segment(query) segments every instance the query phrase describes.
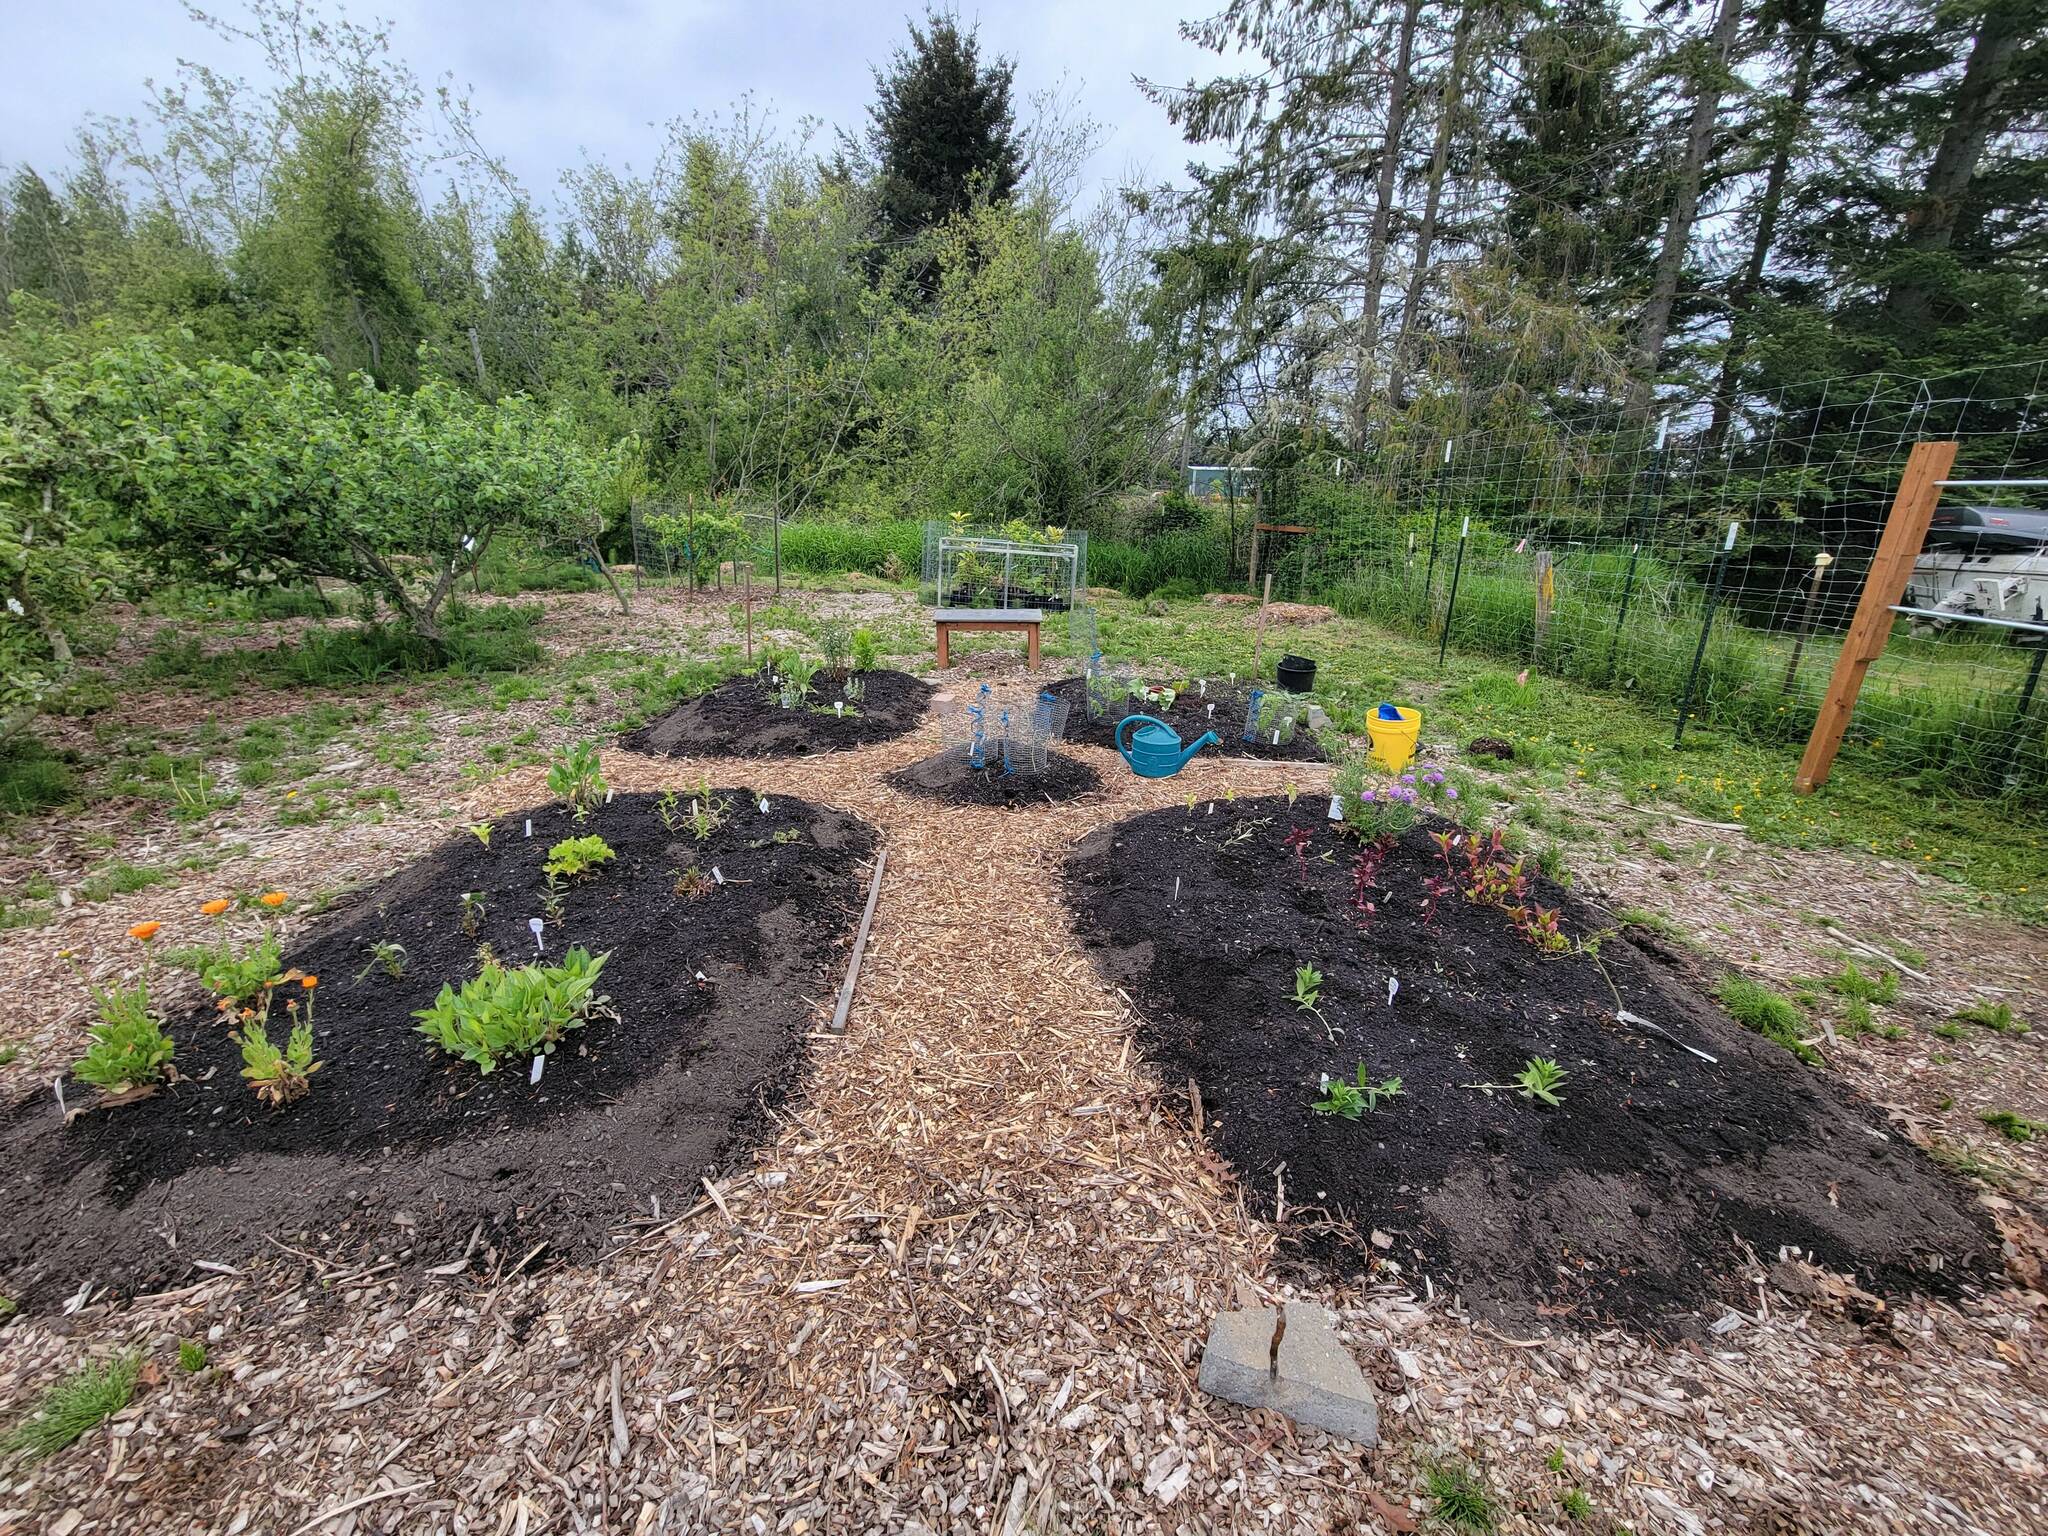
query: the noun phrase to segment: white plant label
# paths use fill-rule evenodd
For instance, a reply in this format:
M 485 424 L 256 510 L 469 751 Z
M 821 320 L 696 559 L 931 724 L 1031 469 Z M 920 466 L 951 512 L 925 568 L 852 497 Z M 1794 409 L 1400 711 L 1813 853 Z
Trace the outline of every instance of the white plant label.
M 714 866 L 712 870 L 712 874 L 715 884 L 721 886 L 724 884 L 722 873 L 718 867 Z
M 543 936 L 544 920 L 538 916 L 529 919 L 529 927 L 536 945 L 537 952 L 544 952 Z
M 843 718 L 843 703 L 840 701 L 835 701 L 834 706 L 835 718 Z
M 1178 895 L 1181 883 L 1181 877 L 1176 875 L 1172 900 L 1172 904 L 1177 905 L 1178 899 Z
M 706 983 L 708 979 L 701 970 L 696 970 L 694 979 L 699 983 Z
M 1212 702 L 1206 706 L 1207 717 L 1213 721 L 1215 706 Z
M 532 826 L 530 818 L 525 820 L 524 827 L 524 834 L 527 839 L 532 838 Z
M 764 796 L 758 801 L 758 807 L 761 814 L 765 815 L 769 813 L 770 803 L 768 798 Z
M 1388 980 L 1388 1006 L 1392 1006 L 1399 987 L 1398 977 L 1390 976 Z
M 612 801 L 616 790 L 608 786 L 606 793 L 605 803 L 609 805 Z
M 1328 813 L 1328 820 L 1341 823 L 1344 819 L 1341 797 L 1333 797 L 1330 802 Z
M 1272 745 L 1277 747 L 1280 743 L 1280 733 L 1278 729 L 1275 729 L 1272 734 Z
M 60 1111 L 60 1115 L 68 1120 L 68 1109 L 66 1105 L 64 1094 L 63 1080 L 60 1075 L 52 1080 L 52 1086 Z
M 539 1083 L 543 1074 L 545 1058 L 545 1054 L 536 1054 L 532 1061 L 529 1080 L 531 1086 Z
M 1206 698 L 1206 679 L 1198 679 L 1199 696 Z

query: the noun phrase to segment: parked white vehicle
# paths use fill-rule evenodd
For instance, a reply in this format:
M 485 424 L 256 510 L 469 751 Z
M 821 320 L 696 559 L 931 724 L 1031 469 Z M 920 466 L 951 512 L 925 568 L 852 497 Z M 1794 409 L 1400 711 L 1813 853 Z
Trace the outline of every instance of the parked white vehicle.
M 1906 591 L 1905 607 L 2026 623 L 2048 623 L 2048 511 L 1993 507 L 1955 507 L 1938 509 Z M 1940 628 L 1944 620 L 1924 620 Z

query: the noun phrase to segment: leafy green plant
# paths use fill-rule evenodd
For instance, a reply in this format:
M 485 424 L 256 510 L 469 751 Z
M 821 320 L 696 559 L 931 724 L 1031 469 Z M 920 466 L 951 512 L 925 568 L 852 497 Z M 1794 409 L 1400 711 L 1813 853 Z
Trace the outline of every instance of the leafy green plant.
M 280 947 L 274 932 L 266 931 L 251 947 L 238 951 L 224 938 L 204 952 L 198 970 L 200 983 L 229 1009 L 251 1006 L 278 980 L 282 965 Z
M 2030 1142 L 2048 1129 L 2048 1124 L 2031 1120 L 2009 1110 L 1983 1111 L 1979 1116 L 1980 1121 L 1998 1132 L 2008 1140 L 2018 1143 Z
M 130 984 L 117 983 L 103 988 L 87 983 L 99 1022 L 88 1029 L 88 1049 L 73 1065 L 74 1076 L 111 1094 L 160 1081 L 175 1055 L 175 1048 L 153 1011 L 146 974 Z
M 236 1036 L 244 1064 L 241 1075 L 247 1080 L 260 1100 L 277 1109 L 303 1096 L 310 1088 L 309 1078 L 324 1064 L 313 1059 L 313 1032 L 309 1007 L 307 1019 L 295 1021 L 282 1051 L 271 1042 L 263 1018 L 249 1018 Z
M 205 1368 L 207 1361 L 207 1351 L 202 1343 L 193 1339 L 181 1339 L 178 1346 L 178 1367 L 187 1374 L 196 1374 Z
M 608 999 L 595 990 L 608 954 L 591 957 L 582 947 L 570 948 L 558 966 L 527 965 L 511 970 L 491 960 L 459 989 L 445 983 L 433 1004 L 414 1013 L 420 1031 L 447 1053 L 471 1062 L 485 1075 L 494 1070 L 502 1058 L 515 1059 L 551 1051 L 566 1031 L 584 1026 L 593 1014 L 608 1010 Z
M 794 689 L 795 698 L 800 700 L 811 692 L 813 682 L 821 668 L 819 663 L 799 654 L 792 654 L 785 663 L 782 670 L 783 679 Z
M 460 899 L 460 925 L 465 935 L 475 936 L 488 912 L 487 900 L 480 891 L 463 892 Z
M 1310 964 L 1296 967 L 1294 983 L 1294 1001 L 1300 1011 L 1316 1011 L 1324 978 L 1322 973 Z
M 876 667 L 879 659 L 877 643 L 874 634 L 866 628 L 856 628 L 851 635 L 851 657 L 854 670 L 858 672 L 873 671 Z
M 129 1405 L 140 1376 L 141 1355 L 130 1351 L 103 1362 L 87 1365 L 46 1390 L 32 1415 L 13 1430 L 0 1445 L 0 1451 L 26 1450 L 33 1459 L 41 1460 L 71 1445 L 88 1431 Z
M 602 774 L 599 754 L 594 744 L 584 741 L 565 748 L 551 760 L 546 779 L 549 791 L 566 802 L 576 820 L 583 821 L 605 795 L 608 785 Z
M 827 621 L 819 630 L 819 642 L 824 658 L 824 670 L 835 675 L 844 670 L 852 644 L 850 628 L 841 621 Z
M 2016 1017 L 2010 1004 L 1981 999 L 1953 1012 L 1950 1018 L 1960 1023 L 1972 1024 L 2000 1033 L 2027 1034 L 2031 1027 Z
M 730 800 L 714 794 L 707 783 L 700 783 L 696 794 L 691 801 L 687 820 L 694 838 L 700 842 L 707 841 L 723 823 L 730 809 Z
M 655 807 L 656 813 L 665 830 L 671 833 L 675 832 L 683 819 L 679 798 L 674 789 L 665 790 L 658 798 Z
M 1803 1038 L 1802 1015 L 1792 1001 L 1768 987 L 1730 972 L 1723 976 L 1715 988 L 1716 998 L 1733 1019 L 1745 1027 L 1775 1042 L 1809 1064 L 1819 1064 L 1821 1054 Z
M 369 960 L 355 978 L 358 983 L 364 980 L 372 970 L 381 969 L 389 979 L 401 979 L 409 961 L 408 952 L 403 944 L 390 940 L 376 940 L 366 946 L 370 956 Z
M 489 848 L 494 829 L 494 824 L 486 821 L 469 824 L 467 829 L 480 843 L 484 848 Z
M 1555 1060 L 1538 1056 L 1530 1058 L 1513 1082 L 1521 1096 L 1555 1106 L 1561 1106 L 1562 1096 L 1559 1090 L 1569 1075 Z
M 1590 1497 L 1580 1488 L 1574 1487 L 1567 1490 L 1559 1496 L 1559 1504 L 1564 1513 L 1573 1520 L 1582 1521 L 1590 1519 L 1593 1514 L 1593 1506 Z
M 551 880 L 579 877 L 616 857 L 614 851 L 600 835 L 585 835 L 565 839 L 551 846 L 543 866 L 544 872 Z
M 1375 1082 L 1369 1077 L 1365 1064 L 1361 1061 L 1356 1065 L 1354 1082 L 1324 1074 L 1320 1078 L 1321 1096 L 1310 1105 L 1315 1113 L 1335 1116 L 1354 1121 L 1369 1113 L 1376 1113 L 1382 1102 L 1403 1093 L 1402 1080 L 1398 1075 Z

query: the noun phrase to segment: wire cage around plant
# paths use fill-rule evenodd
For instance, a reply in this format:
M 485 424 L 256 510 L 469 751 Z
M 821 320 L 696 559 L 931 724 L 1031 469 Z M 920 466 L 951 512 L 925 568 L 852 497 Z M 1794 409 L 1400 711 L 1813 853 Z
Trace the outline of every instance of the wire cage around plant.
M 1063 739 L 1072 701 L 1057 697 L 1051 690 L 1042 690 L 1031 703 L 1009 710 L 1001 723 L 1004 731 L 1003 762 L 1007 771 L 1034 774 L 1044 772 L 1048 766 L 1052 744 Z
M 946 607 L 1072 611 L 1085 586 L 1086 534 L 1045 532 L 1041 534 L 1019 526 L 977 533 L 934 521 L 925 525 L 924 580 L 935 604 Z
M 1106 663 L 1097 651 L 1091 654 L 1084 676 L 1084 708 L 1088 721 L 1114 727 L 1132 712 L 1132 687 L 1136 674 L 1128 665 Z
M 1249 696 L 1241 737 L 1244 742 L 1256 742 L 1271 746 L 1282 746 L 1291 742 L 1306 707 L 1303 700 L 1278 689 L 1254 689 Z

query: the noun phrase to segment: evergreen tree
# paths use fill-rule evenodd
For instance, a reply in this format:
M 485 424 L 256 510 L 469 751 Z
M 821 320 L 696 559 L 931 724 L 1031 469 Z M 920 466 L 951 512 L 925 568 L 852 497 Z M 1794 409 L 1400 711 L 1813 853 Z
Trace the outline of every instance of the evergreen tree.
M 963 32 L 951 16 L 927 15 L 925 27 L 910 24 L 911 47 L 898 50 L 889 69 L 875 71 L 876 93 L 865 141 L 876 168 L 875 206 L 884 239 L 906 245 L 926 230 L 968 210 L 980 199 L 996 205 L 1008 201 L 1023 175 L 1024 157 L 1016 132 L 1011 102 L 1014 63 L 1000 57 L 984 65 L 974 30 Z

